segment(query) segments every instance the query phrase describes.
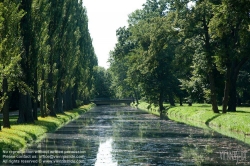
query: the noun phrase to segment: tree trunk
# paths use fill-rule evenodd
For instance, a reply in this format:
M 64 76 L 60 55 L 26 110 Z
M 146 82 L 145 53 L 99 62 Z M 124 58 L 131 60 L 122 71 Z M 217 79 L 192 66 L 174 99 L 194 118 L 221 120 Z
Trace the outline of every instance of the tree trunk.
M 17 123 L 25 123 L 24 110 L 25 109 L 21 109 L 22 105 L 21 107 L 22 104 L 21 104 L 23 101 L 23 97 L 22 99 L 21 95 L 19 91 L 19 117 L 18 115 Z
M 77 83 L 74 87 L 73 91 L 74 91 L 72 95 L 73 97 L 72 98 L 73 108 L 77 108 L 78 107 L 76 101 L 77 99 L 78 101 L 78 87 Z
M 174 95 L 173 97 L 173 92 L 170 92 L 169 95 L 169 101 L 171 106 L 175 106 Z
M 54 105 L 53 90 L 53 72 L 52 74 L 53 70 L 53 62 L 50 67 L 49 78 L 48 77 L 48 82 L 49 88 L 48 86 L 49 91 L 48 89 L 46 96 L 47 98 L 46 102 L 47 101 L 49 111 L 49 115 L 55 117 L 56 117 L 56 114 L 54 110 Z M 52 58 L 51 56 L 50 58 Z
M 64 105 L 62 106 L 64 106 L 64 110 L 71 110 L 72 108 L 72 103 L 71 92 L 69 88 L 67 88 L 67 89 L 64 93 L 63 97 L 63 101 Z
M 214 76 L 212 72 L 209 72 L 209 76 L 210 88 L 210 94 L 211 92 L 210 98 L 211 96 L 212 109 L 214 113 L 219 113 L 217 101 L 217 97 L 215 87 L 215 83 Z
M 33 82 L 34 90 L 34 94 L 33 92 L 34 96 L 32 101 L 33 109 L 33 116 L 34 120 L 38 120 L 37 110 L 38 106 L 38 84 L 37 67 L 35 67 L 34 78 L 34 84 Z
M 135 97 L 135 99 L 138 106 L 139 103 L 138 96 L 136 90 L 134 88 L 133 90 Z
M 33 123 L 34 121 L 32 110 L 32 105 L 31 98 L 29 94 L 24 94 L 20 93 L 19 96 L 19 116 L 17 122 L 20 123 Z
M 236 112 L 237 99 L 236 95 L 237 97 L 236 87 L 236 83 L 237 79 L 232 79 L 231 82 L 230 90 L 229 95 L 228 110 L 228 112 Z
M 227 112 L 227 109 L 229 97 L 230 85 L 231 81 L 230 76 L 231 78 L 231 69 L 228 64 L 226 72 L 226 78 L 224 91 L 224 95 L 222 103 L 222 112 L 225 113 Z
M 46 113 L 46 109 L 45 94 L 45 84 L 44 80 L 45 82 L 44 78 L 45 72 L 43 68 L 42 71 L 42 79 L 41 77 L 42 82 L 41 91 L 40 106 L 41 117 L 43 117 L 43 118 L 47 116 Z
M 66 102 L 67 100 L 67 95 L 66 97 L 67 90 L 66 88 L 66 90 L 63 94 L 63 107 L 64 111 L 68 110 L 68 106 Z
M 42 87 L 41 90 L 41 94 L 40 103 L 40 107 L 41 117 L 44 118 L 45 116 L 45 108 L 44 104 L 45 104 L 44 100 L 45 96 L 44 98 L 44 91 Z
M 8 91 L 8 81 L 6 77 L 3 78 L 2 88 L 4 97 L 5 97 L 3 107 L 3 111 L 2 109 L 3 115 L 3 128 L 10 128 L 9 113 L 9 105 L 10 97 Z
M 69 110 L 72 110 L 73 109 L 72 96 L 72 89 L 70 88 L 67 89 L 69 90 L 68 93 L 69 101 L 68 99 L 69 106 Z
M 183 106 L 183 99 L 181 95 L 179 98 L 180 102 L 180 106 Z
M 239 106 L 241 104 L 238 102 L 237 101 L 237 90 L 236 92 L 237 85 L 237 81 L 239 73 L 239 72 L 241 68 L 249 59 L 249 57 L 245 57 L 241 59 L 237 64 L 238 65 L 233 66 L 232 67 L 232 71 L 234 72 L 231 72 L 231 83 L 229 95 L 228 110 L 228 111 L 232 112 L 236 112 L 236 108 L 237 104 L 238 103 Z M 236 64 L 234 63 L 232 63 L 232 65 Z
M 211 50 L 210 39 L 208 28 L 208 24 L 205 16 L 203 14 L 203 20 L 202 20 L 204 32 L 205 38 L 205 48 L 207 64 L 208 70 L 208 74 L 210 85 L 211 101 L 212 105 L 212 109 L 214 113 L 219 113 L 217 101 L 217 97 L 216 93 L 215 82 L 213 71 L 213 62 Z
M 161 118 L 163 118 L 164 115 L 163 114 L 164 107 L 163 106 L 163 92 L 160 92 L 159 101 L 160 117 Z
M 63 113 L 63 102 L 62 104 L 63 101 L 61 89 L 61 80 L 59 80 L 57 84 L 56 94 L 55 99 L 55 112 L 58 113 Z

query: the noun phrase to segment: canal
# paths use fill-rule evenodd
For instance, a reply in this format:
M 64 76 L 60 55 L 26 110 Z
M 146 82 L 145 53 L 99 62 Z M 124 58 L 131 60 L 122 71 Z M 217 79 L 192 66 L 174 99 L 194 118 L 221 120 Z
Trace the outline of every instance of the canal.
M 155 116 L 131 107 L 123 106 L 101 106 L 94 108 L 80 117 L 80 118 L 68 124 L 54 133 L 48 133 L 46 138 L 30 147 L 25 153 L 19 153 L 17 158 L 9 161 L 9 163 L 20 165 L 65 165 L 108 166 L 150 166 L 189 165 L 250 165 L 250 154 L 249 146 L 237 140 L 223 136 L 215 132 L 193 127 L 180 123 L 169 120 L 162 120 Z

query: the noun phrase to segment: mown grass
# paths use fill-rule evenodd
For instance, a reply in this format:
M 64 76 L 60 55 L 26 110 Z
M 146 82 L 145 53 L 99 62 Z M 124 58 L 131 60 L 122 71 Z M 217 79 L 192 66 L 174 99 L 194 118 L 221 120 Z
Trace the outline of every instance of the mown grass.
M 140 102 L 140 104 L 138 106 L 139 109 L 149 112 L 152 114 L 159 116 L 160 116 L 160 114 L 158 110 L 158 107 L 153 105 L 149 106 L 151 105 L 145 102 Z
M 238 107 L 236 112 L 229 112 L 225 114 L 219 113 L 213 113 L 211 109 L 211 105 L 207 104 L 193 104 L 193 106 L 186 106 L 188 105 L 172 107 L 168 105 L 164 105 L 167 109 L 166 113 L 170 119 L 176 121 L 185 123 L 194 126 L 213 130 L 225 135 L 235 138 L 244 142 L 250 144 L 250 107 Z M 145 102 L 140 102 L 138 108 L 156 115 L 159 116 L 158 108 L 156 107 L 148 109 L 149 108 L 149 104 Z
M 58 114 L 57 117 L 49 117 L 43 118 L 39 117 L 37 122 L 36 120 L 33 124 L 18 124 L 16 123 L 17 119 L 17 116 L 12 116 L 10 117 L 11 127 L 10 129 L 4 128 L 0 132 L 0 153 L 2 150 L 11 151 L 24 150 L 27 146 L 33 142 L 41 140 L 46 134 L 48 132 L 52 132 L 56 130 L 72 120 L 77 118 L 82 114 L 89 110 L 93 105 L 94 104 L 90 104 L 78 108 L 73 110 L 64 112 L 64 114 Z

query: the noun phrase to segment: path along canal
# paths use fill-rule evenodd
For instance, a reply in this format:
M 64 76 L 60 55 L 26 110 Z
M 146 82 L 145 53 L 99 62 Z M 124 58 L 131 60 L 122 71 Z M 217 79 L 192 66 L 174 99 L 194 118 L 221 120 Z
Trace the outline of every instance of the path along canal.
M 133 166 L 137 165 L 150 166 L 155 165 L 159 166 L 180 165 L 250 165 L 250 150 L 249 146 L 234 139 L 223 136 L 215 132 L 193 127 L 180 123 L 169 120 L 161 120 L 157 117 L 134 108 L 122 106 L 100 106 L 93 109 L 54 133 L 48 133 L 45 139 L 29 148 L 26 153 L 21 154 L 15 159 L 9 161 L 9 163 L 20 165 L 84 165 L 88 166 L 92 165 L 99 166 Z M 16 152 L 4 152 L 7 153 L 18 153 Z

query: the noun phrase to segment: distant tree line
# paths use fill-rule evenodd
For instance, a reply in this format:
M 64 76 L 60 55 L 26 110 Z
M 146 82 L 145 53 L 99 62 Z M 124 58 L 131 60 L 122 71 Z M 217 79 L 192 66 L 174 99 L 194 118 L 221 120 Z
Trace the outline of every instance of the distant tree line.
M 92 43 L 88 28 L 88 20 L 86 10 L 82 4 L 82 0 L 0 0 L 0 101 L 0 109 L 3 113 L 3 127 L 10 128 L 9 115 L 9 108 L 15 106 L 19 111 L 18 123 L 31 123 L 38 118 L 38 107 L 40 107 L 41 117 L 51 116 L 55 116 L 59 113 L 63 113 L 64 110 L 70 110 L 87 101 L 94 96 L 94 67 L 97 66 L 97 60 Z
M 94 92 L 94 96 L 97 98 L 101 99 L 106 99 L 114 97 L 114 93 L 111 87 L 112 78 L 110 73 L 108 69 L 107 71 L 104 67 L 96 66 L 94 69 L 94 79 L 95 77 L 94 84 L 94 88 L 95 86 Z
M 163 107 L 163 102 L 167 101 L 173 106 L 177 100 L 181 105 L 184 100 L 191 102 L 204 102 L 211 103 L 213 112 L 219 113 L 218 105 L 222 105 L 222 112 L 232 111 L 236 111 L 236 106 L 249 101 L 250 93 L 250 65 L 249 61 L 250 57 L 250 0 L 147 0 L 142 9 L 134 11 L 128 18 L 129 27 L 122 27 L 117 30 L 117 34 L 118 42 L 110 54 L 110 67 L 109 71 L 112 77 L 111 87 L 114 91 L 116 97 L 132 96 L 137 99 L 142 98 L 146 99 L 149 103 L 158 104 L 162 113 Z

